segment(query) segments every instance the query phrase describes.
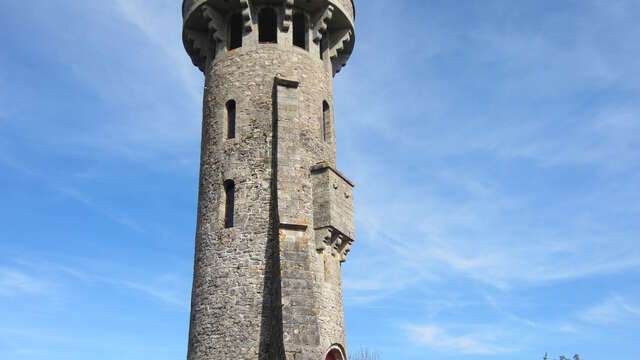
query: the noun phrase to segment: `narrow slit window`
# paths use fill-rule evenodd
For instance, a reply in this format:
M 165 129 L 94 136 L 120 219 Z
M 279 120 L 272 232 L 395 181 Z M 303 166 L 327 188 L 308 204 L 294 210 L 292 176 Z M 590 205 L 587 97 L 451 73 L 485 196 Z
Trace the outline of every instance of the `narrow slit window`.
M 293 17 L 293 45 L 301 48 L 306 50 L 307 46 L 306 44 L 307 38 L 307 29 L 306 18 L 304 14 L 300 12 L 296 12 Z
M 234 227 L 234 218 L 235 196 L 235 185 L 232 180 L 228 180 L 224 182 L 225 198 L 225 207 L 224 228 L 230 228 Z
M 215 59 L 215 58 L 217 54 L 217 41 L 214 39 L 212 39 L 211 42 L 210 54 L 210 58 L 211 60 Z
M 228 48 L 231 50 L 242 47 L 243 35 L 243 19 L 241 13 L 236 13 L 231 16 L 230 22 L 229 39 L 229 44 Z
M 329 141 L 330 137 L 329 133 L 330 129 L 330 109 L 329 105 L 327 101 L 323 101 L 323 111 L 322 115 L 321 132 L 321 139 L 324 141 Z
M 236 134 L 236 102 L 233 100 L 229 100 L 226 104 L 226 111 L 227 139 L 234 139 Z
M 262 9 L 259 14 L 258 20 L 259 26 L 259 43 L 277 43 L 277 16 L 275 10 L 272 8 L 268 7 Z
M 324 53 L 326 49 L 326 41 L 323 36 L 323 38 L 320 41 L 319 45 L 320 59 L 323 60 L 324 60 Z

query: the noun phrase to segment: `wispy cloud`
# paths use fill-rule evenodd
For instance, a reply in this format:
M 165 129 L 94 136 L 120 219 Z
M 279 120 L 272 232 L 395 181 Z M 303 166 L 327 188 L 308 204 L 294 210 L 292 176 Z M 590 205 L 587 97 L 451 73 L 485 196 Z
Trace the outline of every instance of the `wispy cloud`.
M 176 306 L 182 309 L 186 309 L 189 295 L 185 287 L 185 279 L 174 275 L 162 274 L 151 274 L 144 276 L 145 279 L 133 277 L 119 277 L 77 268 L 64 267 L 64 272 L 90 284 L 105 286 L 118 289 L 132 290 L 146 297 L 171 306 Z
M 615 323 L 623 321 L 627 321 L 640 318 L 640 306 L 631 303 L 623 297 L 618 295 L 613 295 L 604 300 L 603 302 L 592 307 L 583 312 L 580 316 L 581 319 L 590 323 L 603 325 Z
M 160 46 L 169 59 L 171 64 L 180 76 L 185 89 L 196 104 L 202 101 L 202 75 L 195 71 L 193 66 L 188 60 L 188 56 L 181 46 L 180 37 L 175 34 L 180 34 L 181 23 L 176 22 L 175 12 L 180 11 L 174 1 L 140 0 L 116 0 L 118 12 L 128 21 L 134 25 L 155 45 Z
M 53 262 L 18 259 L 14 262 L 19 265 L 21 269 L 4 268 L 0 267 L 0 295 L 41 294 L 52 288 L 52 284 L 56 284 L 56 288 L 64 288 L 65 292 L 58 292 L 55 296 L 82 291 L 80 286 L 94 286 L 129 291 L 133 291 L 135 296 L 142 295 L 146 298 L 171 306 L 186 309 L 189 296 L 187 287 L 189 278 L 170 273 L 151 273 L 133 269 L 126 276 L 119 271 L 115 272 L 112 270 L 122 268 L 121 264 L 82 258 L 82 262 L 90 265 L 84 266 L 73 264 L 51 263 Z M 28 275 L 33 273 L 38 275 Z
M 428 207 L 411 201 L 411 195 L 406 194 L 406 211 L 399 210 L 388 213 L 375 214 L 378 204 L 372 203 L 363 211 L 369 214 L 368 220 L 359 224 L 360 228 L 375 229 L 367 235 L 368 247 L 375 249 L 372 256 L 356 260 L 367 264 L 355 264 L 368 267 L 376 263 L 375 267 L 389 269 L 385 272 L 368 274 L 366 278 L 346 279 L 345 286 L 354 290 L 374 291 L 378 285 L 391 283 L 393 288 L 428 282 L 436 282 L 455 273 L 500 289 L 535 285 L 614 273 L 640 266 L 640 255 L 631 242 L 620 241 L 617 248 L 602 248 L 602 242 L 608 240 L 587 233 L 588 228 L 583 230 L 578 229 L 569 239 L 540 230 L 514 227 L 499 228 L 498 222 L 503 212 L 499 200 L 488 208 L 482 199 L 478 202 L 467 200 L 465 204 L 457 205 L 447 204 L 438 199 L 438 194 L 433 194 Z M 408 229 L 406 223 L 420 226 L 421 222 L 427 223 L 426 229 Z M 389 286 L 379 286 L 381 291 L 389 291 Z M 385 228 L 378 225 L 395 224 Z M 391 260 L 394 266 L 385 266 Z M 460 230 L 471 227 L 466 233 Z
M 438 325 L 429 324 L 427 325 L 411 325 L 407 327 L 407 332 L 411 337 L 415 341 L 419 344 L 443 352 L 455 354 L 486 355 L 494 355 L 515 352 L 519 349 L 502 346 L 498 343 L 498 335 L 493 329 L 483 329 L 475 333 L 453 334 L 449 331 Z
M 48 292 L 51 288 L 51 283 L 40 279 L 19 269 L 4 267 L 0 267 L 0 296 L 40 295 Z
M 139 233 L 143 233 L 144 229 L 129 216 L 117 213 L 113 211 L 95 203 L 89 196 L 73 188 L 66 186 L 68 187 L 58 187 L 56 191 L 82 204 L 119 224 L 127 227 Z
M 33 171 L 27 166 L 10 153 L 8 147 L 1 142 L 0 143 L 0 166 L 7 167 L 18 171 L 26 175 L 33 175 Z
M 172 284 L 165 281 L 161 277 L 150 284 L 148 283 L 140 283 L 128 281 L 116 281 L 110 280 L 112 284 L 121 286 L 135 290 L 169 305 L 178 306 L 186 310 L 188 302 L 188 295 L 183 286 L 179 283 L 177 287 L 175 283 Z

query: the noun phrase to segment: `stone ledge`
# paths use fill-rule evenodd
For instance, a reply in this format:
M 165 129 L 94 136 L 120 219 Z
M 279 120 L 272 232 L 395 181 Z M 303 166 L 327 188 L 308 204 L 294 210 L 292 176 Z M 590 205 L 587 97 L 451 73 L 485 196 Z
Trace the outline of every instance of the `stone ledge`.
M 312 174 L 322 172 L 326 170 L 330 170 L 340 177 L 341 178 L 348 184 L 353 188 L 355 185 L 351 180 L 342 173 L 336 169 L 329 163 L 325 161 L 312 166 L 310 170 Z
M 276 75 L 275 79 L 275 83 L 278 85 L 290 88 L 298 88 L 299 84 L 299 81 L 292 79 L 286 79 Z
M 305 231 L 308 227 L 308 225 L 302 221 L 281 221 L 279 224 L 279 228 L 282 229 L 300 231 Z

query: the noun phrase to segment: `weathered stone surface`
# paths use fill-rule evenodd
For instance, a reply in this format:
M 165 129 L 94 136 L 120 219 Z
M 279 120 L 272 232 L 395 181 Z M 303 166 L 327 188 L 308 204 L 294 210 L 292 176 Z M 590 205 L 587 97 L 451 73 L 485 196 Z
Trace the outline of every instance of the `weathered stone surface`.
M 345 12 L 348 17 L 353 21 L 355 18 L 355 7 L 353 1 L 354 0 L 336 0 L 332 2 L 339 4 Z
M 205 73 L 205 80 L 199 194 L 188 359 L 192 360 L 217 359 L 311 359 L 322 360 L 330 349 L 344 355 L 346 348 L 342 299 L 341 266 L 354 238 L 352 184 L 335 169 L 335 142 L 333 110 L 333 76 L 336 71 L 336 53 L 344 59 L 353 47 L 353 36 L 337 44 L 328 41 L 347 30 L 353 32 L 352 23 L 345 20 L 353 10 L 350 0 L 336 0 L 331 3 L 340 8 L 338 20 L 332 19 L 327 26 L 325 56 L 320 57 L 321 42 L 314 42 L 314 19 L 319 19 L 329 5 L 328 1 L 295 1 L 292 10 L 304 13 L 308 20 L 307 49 L 292 46 L 292 26 L 283 26 L 283 22 L 291 20 L 288 11 L 292 1 L 268 2 L 278 9 L 278 42 L 273 44 L 258 44 L 257 14 L 264 1 L 186 0 L 183 5 L 185 20 L 185 46 L 194 61 Z M 247 10 L 250 29 L 243 29 L 243 47 L 228 51 L 221 24 L 227 22 L 232 13 Z M 235 185 L 234 228 L 224 228 L 225 194 L 224 183 L 231 179 Z M 235 101 L 235 138 L 227 139 L 227 103 L 230 99 Z M 323 115 L 323 101 L 329 105 L 329 111 Z M 325 245 L 319 246 L 318 239 L 329 238 Z

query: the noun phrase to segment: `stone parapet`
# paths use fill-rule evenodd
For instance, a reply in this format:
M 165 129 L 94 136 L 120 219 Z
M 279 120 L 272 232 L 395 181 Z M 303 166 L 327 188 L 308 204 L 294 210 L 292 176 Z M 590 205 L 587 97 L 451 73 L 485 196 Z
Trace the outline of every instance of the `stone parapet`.
M 265 0 L 184 0 L 182 5 L 183 25 L 183 42 L 186 50 L 195 66 L 204 72 L 207 63 L 227 50 L 227 40 L 229 32 L 229 19 L 232 13 L 242 13 L 244 37 L 251 38 L 250 34 L 258 29 L 256 12 L 265 5 L 278 9 L 279 37 L 290 39 L 292 17 L 293 13 L 299 10 L 306 13 L 310 22 L 307 37 L 311 40 L 308 49 L 310 56 L 318 56 L 326 48 L 328 60 L 334 76 L 345 66 L 354 48 L 355 40 L 354 6 L 352 0 L 306 0 L 302 1 L 284 0 L 277 1 Z
M 343 11 L 349 18 L 352 22 L 355 20 L 355 8 L 354 1 L 352 0 L 331 0 L 331 2 L 339 6 L 340 6 Z

